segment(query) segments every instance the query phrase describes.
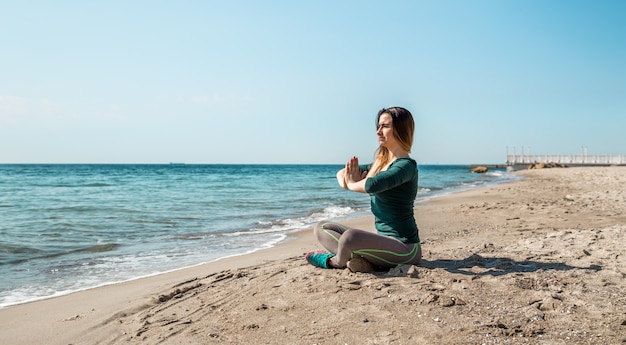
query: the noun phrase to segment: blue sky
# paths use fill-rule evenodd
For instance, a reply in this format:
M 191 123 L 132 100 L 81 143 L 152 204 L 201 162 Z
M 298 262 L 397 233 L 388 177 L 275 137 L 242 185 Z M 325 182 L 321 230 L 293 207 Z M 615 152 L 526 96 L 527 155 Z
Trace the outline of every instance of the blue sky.
M 208 1 L 0 1 L 0 163 L 343 163 L 353 154 L 368 162 L 376 149 L 375 116 L 380 108 L 397 105 L 410 109 L 417 125 L 412 156 L 422 164 L 504 163 L 506 150 L 529 148 L 533 154 L 579 154 L 583 145 L 589 154 L 626 154 L 626 1 Z

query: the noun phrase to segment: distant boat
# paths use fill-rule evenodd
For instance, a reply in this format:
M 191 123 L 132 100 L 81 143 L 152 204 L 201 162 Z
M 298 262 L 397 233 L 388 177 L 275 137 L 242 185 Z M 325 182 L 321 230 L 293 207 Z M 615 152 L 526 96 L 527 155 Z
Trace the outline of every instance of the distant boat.
M 170 162 L 170 165 L 173 166 L 184 166 L 185 164 L 186 163 L 178 162 Z

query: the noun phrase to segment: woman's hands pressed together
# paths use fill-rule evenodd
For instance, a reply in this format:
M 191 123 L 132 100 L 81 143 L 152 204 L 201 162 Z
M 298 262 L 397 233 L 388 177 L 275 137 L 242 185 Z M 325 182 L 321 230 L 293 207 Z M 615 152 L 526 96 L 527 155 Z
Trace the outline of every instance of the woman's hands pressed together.
M 354 183 L 362 180 L 366 176 L 367 172 L 359 172 L 359 164 L 357 156 L 352 156 L 346 164 L 345 168 L 346 174 L 345 173 L 347 183 Z
M 365 178 L 367 174 L 367 171 L 360 172 L 358 158 L 354 155 L 346 164 L 344 171 L 344 179 L 346 188 L 353 191 L 365 193 Z

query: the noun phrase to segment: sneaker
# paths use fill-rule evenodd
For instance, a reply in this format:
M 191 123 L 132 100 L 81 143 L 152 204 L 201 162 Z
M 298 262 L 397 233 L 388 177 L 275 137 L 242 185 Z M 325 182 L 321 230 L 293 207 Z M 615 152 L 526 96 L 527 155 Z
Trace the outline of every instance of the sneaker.
M 330 268 L 328 264 L 328 260 L 336 255 L 328 252 L 325 252 L 321 250 L 316 250 L 318 251 L 313 251 L 309 252 L 306 256 L 306 260 L 311 264 L 317 267 L 324 268 Z

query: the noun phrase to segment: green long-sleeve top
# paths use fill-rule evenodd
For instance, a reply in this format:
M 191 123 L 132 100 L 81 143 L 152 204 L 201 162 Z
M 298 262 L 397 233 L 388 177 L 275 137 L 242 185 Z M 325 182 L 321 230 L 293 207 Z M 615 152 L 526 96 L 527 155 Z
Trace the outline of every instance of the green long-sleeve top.
M 417 194 L 418 182 L 418 170 L 416 161 L 410 158 L 398 158 L 385 170 L 372 177 L 368 178 L 365 183 L 365 191 L 370 195 L 372 212 L 375 217 L 375 226 L 379 234 L 393 237 L 405 243 L 419 243 L 418 229 L 414 216 L 414 202 Z M 358 166 L 360 171 L 368 171 L 372 164 Z

